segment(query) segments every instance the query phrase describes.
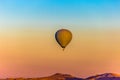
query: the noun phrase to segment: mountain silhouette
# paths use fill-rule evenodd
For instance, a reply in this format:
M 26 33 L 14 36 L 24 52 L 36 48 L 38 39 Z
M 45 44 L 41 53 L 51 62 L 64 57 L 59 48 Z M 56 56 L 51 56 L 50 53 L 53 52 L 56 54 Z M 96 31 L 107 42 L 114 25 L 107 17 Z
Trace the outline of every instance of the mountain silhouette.
M 120 75 L 112 73 L 105 73 L 103 74 L 102 74 L 94 76 L 89 77 L 84 80 L 120 80 Z
M 67 74 L 58 73 L 54 74 L 50 76 L 46 77 L 34 78 L 14 78 L 0 79 L 1 80 L 120 80 L 120 75 L 118 74 L 110 73 L 106 73 L 93 76 L 92 76 L 85 78 L 81 78 L 75 77 L 71 75 Z
M 57 73 L 55 74 L 51 75 L 53 76 L 45 77 L 41 78 L 41 80 L 84 80 L 82 78 L 78 78 L 68 74 Z

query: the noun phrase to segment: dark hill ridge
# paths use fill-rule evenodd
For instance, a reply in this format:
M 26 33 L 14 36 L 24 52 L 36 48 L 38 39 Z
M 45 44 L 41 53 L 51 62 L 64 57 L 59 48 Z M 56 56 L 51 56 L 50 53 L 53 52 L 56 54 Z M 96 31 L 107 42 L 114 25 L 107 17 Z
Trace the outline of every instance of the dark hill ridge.
M 106 74 L 102 74 L 94 76 L 92 76 L 85 79 L 87 80 L 120 80 L 120 75 L 112 73 L 104 73 Z
M 71 75 L 67 74 L 56 73 L 56 74 L 46 77 L 36 78 L 14 78 L 0 79 L 1 80 L 120 80 L 120 75 L 112 73 L 106 73 L 93 76 L 87 77 L 89 78 L 83 78 L 85 79 L 81 78 L 78 78 Z
M 55 73 L 57 74 L 55 74 L 51 76 L 46 77 L 46 79 L 45 78 L 45 77 L 43 78 L 46 80 L 83 80 L 83 79 L 75 77 L 71 75 L 67 74 Z M 43 79 L 42 77 L 41 79 Z

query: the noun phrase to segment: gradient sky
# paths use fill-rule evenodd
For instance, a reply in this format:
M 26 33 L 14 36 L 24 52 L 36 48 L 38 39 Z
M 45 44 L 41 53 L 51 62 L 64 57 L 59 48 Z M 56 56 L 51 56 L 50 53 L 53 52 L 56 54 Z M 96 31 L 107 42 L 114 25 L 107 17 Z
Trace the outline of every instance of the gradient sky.
M 82 77 L 86 77 L 92 75 L 109 72 L 120 73 L 120 36 L 120 0 L 0 0 L 0 78 L 13 77 L 38 77 L 51 75 L 58 72 L 71 74 L 75 76 Z M 73 38 L 70 44 L 66 48 L 63 52 L 61 48 L 54 39 L 54 35 L 57 30 L 62 28 L 65 28 L 70 30 L 73 34 Z

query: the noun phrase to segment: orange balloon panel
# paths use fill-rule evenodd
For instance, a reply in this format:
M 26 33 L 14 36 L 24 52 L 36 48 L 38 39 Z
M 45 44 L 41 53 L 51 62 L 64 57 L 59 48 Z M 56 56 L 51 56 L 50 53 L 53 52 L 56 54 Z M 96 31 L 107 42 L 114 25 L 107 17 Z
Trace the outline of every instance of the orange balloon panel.
M 56 40 L 61 47 L 64 48 L 69 44 L 72 38 L 72 34 L 69 30 L 65 29 L 61 29 L 57 31 L 55 35 Z

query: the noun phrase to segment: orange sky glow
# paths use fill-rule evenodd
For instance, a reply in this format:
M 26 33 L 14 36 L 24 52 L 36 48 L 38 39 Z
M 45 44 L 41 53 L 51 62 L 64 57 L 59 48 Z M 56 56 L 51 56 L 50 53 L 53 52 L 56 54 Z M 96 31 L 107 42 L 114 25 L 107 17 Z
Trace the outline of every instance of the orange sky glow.
M 43 31 L 39 29 L 18 29 L 20 30 L 15 30 L 3 31 L 0 35 L 0 63 L 0 73 L 1 77 L 30 77 L 47 76 L 53 74 L 57 72 L 63 73 L 67 73 L 80 77 L 85 77 L 89 76 L 93 74 L 97 74 L 107 72 L 111 72 L 120 73 L 119 66 L 120 68 L 120 53 L 120 35 L 119 37 L 120 32 L 116 30 L 98 30 L 100 29 L 94 30 L 91 29 L 87 30 L 88 29 L 74 30 L 72 31 L 73 35 L 73 38 L 70 44 L 66 47 L 65 51 L 62 50 L 55 40 L 54 35 L 55 31 L 56 32 L 55 28 L 53 31 L 52 29 L 48 30 L 48 29 Z

